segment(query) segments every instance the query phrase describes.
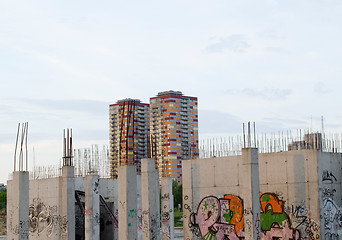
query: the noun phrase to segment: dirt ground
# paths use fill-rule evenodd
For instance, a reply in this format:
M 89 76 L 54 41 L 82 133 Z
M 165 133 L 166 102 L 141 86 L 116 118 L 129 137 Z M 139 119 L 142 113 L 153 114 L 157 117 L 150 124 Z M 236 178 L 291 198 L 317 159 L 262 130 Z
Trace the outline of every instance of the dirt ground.
M 6 235 L 6 209 L 2 209 L 1 211 L 0 209 L 0 235 Z

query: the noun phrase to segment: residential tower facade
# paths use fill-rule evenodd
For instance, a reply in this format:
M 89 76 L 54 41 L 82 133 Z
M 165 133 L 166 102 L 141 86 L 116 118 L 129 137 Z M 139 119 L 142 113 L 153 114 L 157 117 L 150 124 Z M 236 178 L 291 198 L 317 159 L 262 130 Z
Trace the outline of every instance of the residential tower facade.
M 149 136 L 148 114 L 149 104 L 141 103 L 141 100 L 127 98 L 127 99 L 120 100 L 115 104 L 110 105 L 109 109 L 110 135 L 110 174 L 112 178 L 117 178 L 117 168 L 121 165 L 136 165 L 138 174 L 141 174 L 141 158 L 148 158 L 148 134 Z
M 160 176 L 170 177 L 180 182 L 182 178 L 182 160 L 198 158 L 199 154 L 198 145 L 198 120 L 197 97 L 184 96 L 180 91 L 171 91 L 159 92 L 157 96 L 150 98 L 150 123 L 151 149 L 154 149 L 153 154 L 156 159 L 159 170 Z

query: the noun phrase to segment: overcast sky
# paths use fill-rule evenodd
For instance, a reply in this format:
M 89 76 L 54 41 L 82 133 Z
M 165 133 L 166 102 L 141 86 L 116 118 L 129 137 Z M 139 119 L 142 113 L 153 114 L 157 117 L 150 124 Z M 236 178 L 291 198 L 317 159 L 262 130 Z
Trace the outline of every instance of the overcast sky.
M 340 106 L 341 99 L 342 53 L 342 2 L 338 0 L 237 0 L 164 0 L 66 1 L 28 1 L 0 0 L 0 7 L 0 157 L 1 161 L 0 182 L 6 182 L 9 172 L 13 171 L 13 157 L 17 123 L 28 121 L 30 125 L 29 140 L 31 162 L 34 145 L 36 165 L 54 164 L 62 154 L 62 129 L 73 128 L 75 148 L 86 147 L 92 144 L 108 144 L 108 105 L 126 97 L 138 98 L 146 102 L 160 91 L 172 89 L 181 91 L 186 95 L 199 97 L 199 127 L 200 137 L 227 136 L 241 132 L 241 122 L 257 121 L 257 132 L 277 132 L 285 129 L 312 128 L 316 130 L 320 128 L 320 116 L 324 115 L 326 131 L 342 132 Z

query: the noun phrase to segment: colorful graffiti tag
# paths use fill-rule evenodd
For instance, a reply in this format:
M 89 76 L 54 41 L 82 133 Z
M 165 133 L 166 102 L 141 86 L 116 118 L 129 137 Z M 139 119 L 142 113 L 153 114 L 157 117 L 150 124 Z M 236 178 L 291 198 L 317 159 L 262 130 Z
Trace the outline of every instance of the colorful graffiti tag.
M 266 193 L 261 195 L 260 199 L 261 205 L 261 227 L 263 234 L 263 239 L 271 240 L 274 239 L 280 239 L 289 240 L 293 239 L 295 240 L 299 239 L 300 235 L 298 230 L 291 228 L 291 223 L 290 219 L 288 215 L 284 210 L 284 201 L 278 199 L 277 195 L 270 193 Z
M 202 199 L 198 207 L 197 212 L 190 215 L 190 219 L 191 225 L 197 227 L 203 240 L 223 240 L 227 239 L 234 240 L 238 240 L 245 237 L 244 216 L 245 212 L 242 199 L 240 197 L 233 195 L 224 195 L 224 197 L 220 199 L 214 196 L 209 196 Z M 262 233 L 261 234 L 263 240 L 272 240 L 276 239 L 289 240 L 298 240 L 300 237 L 299 231 L 291 227 L 291 222 L 289 217 L 284 210 L 284 202 L 278 199 L 277 195 L 270 193 L 261 194 L 260 201 L 261 206 L 260 221 Z M 250 227 L 247 226 L 247 231 L 249 231 Z M 247 210 L 246 214 L 251 214 Z
M 217 239 L 226 239 L 227 237 L 231 240 L 237 240 L 242 237 L 244 237 L 244 225 L 243 204 L 242 200 L 238 197 L 233 195 L 225 195 L 224 198 L 219 199 L 213 196 L 206 197 L 200 202 L 197 213 L 198 214 L 192 213 L 190 217 L 191 223 L 199 228 L 202 238 L 206 240 Z

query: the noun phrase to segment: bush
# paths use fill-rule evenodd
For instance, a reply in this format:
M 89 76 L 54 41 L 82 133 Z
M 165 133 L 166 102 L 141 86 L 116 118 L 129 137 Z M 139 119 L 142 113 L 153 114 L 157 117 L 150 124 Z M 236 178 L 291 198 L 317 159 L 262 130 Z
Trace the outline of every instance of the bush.
M 0 210 L 4 208 L 6 208 L 7 204 L 7 192 L 5 191 L 0 191 Z

